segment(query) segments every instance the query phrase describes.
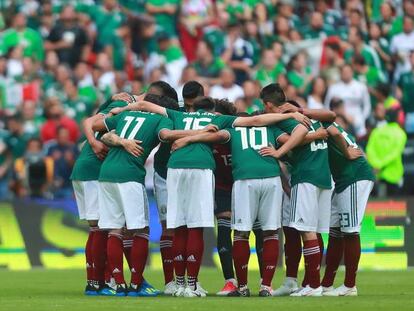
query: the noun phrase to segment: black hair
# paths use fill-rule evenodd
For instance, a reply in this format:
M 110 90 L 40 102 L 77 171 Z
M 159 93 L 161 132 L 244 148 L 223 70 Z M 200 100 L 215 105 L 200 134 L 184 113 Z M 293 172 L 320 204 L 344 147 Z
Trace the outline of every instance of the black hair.
M 297 101 L 293 100 L 287 100 L 286 103 L 288 103 L 296 107 L 301 108 L 301 106 Z
M 179 110 L 179 107 L 178 102 L 175 101 L 169 97 L 162 95 L 150 94 L 146 94 L 146 95 L 144 99 L 145 100 L 165 108 L 175 110 Z
M 330 110 L 334 110 L 338 108 L 344 104 L 343 100 L 339 98 L 335 97 L 333 98 L 332 98 L 329 104 L 330 108 Z
M 378 83 L 375 88 L 379 93 L 385 97 L 387 97 L 391 94 L 392 90 L 392 88 L 390 84 L 386 83 Z
M 353 56 L 353 60 L 354 64 L 362 66 L 365 66 L 366 65 L 366 61 L 364 57 L 360 54 L 356 54 Z
M 178 102 L 178 97 L 177 93 L 174 88 L 171 87 L 171 85 L 164 81 L 158 80 L 160 81 L 156 81 L 150 84 L 149 88 L 156 88 L 161 94 L 172 99 L 177 102 Z
M 226 115 L 236 115 L 237 113 L 237 109 L 232 102 L 231 102 L 227 99 L 214 99 L 215 103 L 215 111 L 221 114 Z
M 182 95 L 184 99 L 193 99 L 200 96 L 204 96 L 204 87 L 198 82 L 193 80 L 185 83 L 182 90 Z
M 193 104 L 193 107 L 195 111 L 199 110 L 214 111 L 215 107 L 215 100 L 212 98 L 208 96 L 203 96 L 196 99 Z
M 264 103 L 269 102 L 273 104 L 274 105 L 281 105 L 287 101 L 287 98 L 283 90 L 279 84 L 277 83 L 272 83 L 263 88 L 260 93 L 260 97 Z

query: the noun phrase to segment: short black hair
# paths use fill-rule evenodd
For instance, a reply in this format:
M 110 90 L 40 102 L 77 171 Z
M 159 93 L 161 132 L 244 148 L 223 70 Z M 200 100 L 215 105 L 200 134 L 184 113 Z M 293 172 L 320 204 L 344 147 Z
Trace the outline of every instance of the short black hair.
M 149 88 L 155 88 L 163 95 L 172 99 L 177 102 L 178 102 L 178 95 L 174 88 L 171 87 L 171 85 L 164 81 L 158 80 L 160 81 L 156 81 L 150 84 Z
M 215 107 L 215 100 L 212 98 L 208 96 L 203 96 L 196 99 L 193 104 L 193 107 L 195 111 L 199 110 L 214 111 Z
M 355 65 L 365 66 L 366 65 L 366 61 L 364 57 L 360 54 L 355 54 L 353 58 L 353 61 Z
M 146 94 L 146 95 L 144 99 L 145 100 L 165 108 L 175 110 L 179 110 L 179 107 L 178 102 L 175 101 L 169 97 L 162 95 L 150 94 Z
M 273 83 L 268 85 L 261 90 L 260 95 L 261 100 L 265 103 L 268 102 L 272 103 L 274 105 L 281 105 L 287 101 L 287 97 L 279 83 Z
M 330 108 L 330 110 L 333 110 L 338 108 L 344 105 L 344 104 L 343 100 L 337 97 L 333 97 L 335 98 L 332 98 L 329 104 Z
M 380 82 L 382 83 L 378 83 L 375 87 L 376 91 L 378 92 L 385 97 L 389 97 L 392 92 L 392 89 L 391 84 Z
M 184 99 L 193 99 L 200 96 L 204 96 L 204 87 L 198 82 L 193 80 L 185 83 L 182 90 L 182 95 Z
M 214 99 L 215 103 L 215 111 L 221 114 L 226 115 L 236 115 L 237 113 L 237 109 L 234 104 L 227 99 Z

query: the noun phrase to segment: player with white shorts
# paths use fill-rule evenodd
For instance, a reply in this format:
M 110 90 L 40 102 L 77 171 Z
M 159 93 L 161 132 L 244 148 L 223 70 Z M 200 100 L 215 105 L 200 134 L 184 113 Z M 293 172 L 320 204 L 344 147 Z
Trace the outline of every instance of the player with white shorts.
M 326 125 L 330 136 L 328 141 L 329 155 L 329 161 L 333 178 L 335 183 L 335 188 L 332 200 L 332 211 L 330 223 L 330 230 L 326 261 L 325 275 L 322 281 L 323 291 L 323 295 L 330 296 L 357 296 L 356 277 L 360 255 L 361 254 L 359 233 L 361 229 L 361 225 L 370 194 L 374 185 L 375 177 L 370 166 L 352 136 L 345 132 L 341 126 L 334 122 Z M 334 281 L 338 267 L 342 258 L 344 252 L 345 276 L 344 284 L 336 289 L 333 286 Z

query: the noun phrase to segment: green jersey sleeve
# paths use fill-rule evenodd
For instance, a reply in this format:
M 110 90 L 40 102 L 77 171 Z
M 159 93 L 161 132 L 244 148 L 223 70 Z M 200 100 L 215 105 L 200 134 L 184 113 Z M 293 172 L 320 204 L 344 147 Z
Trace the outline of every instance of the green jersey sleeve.
M 180 112 L 175 110 L 169 109 L 167 108 L 166 110 L 168 118 L 170 118 L 173 122 L 174 124 L 177 120 L 177 119 L 182 117 L 182 112 Z
M 300 123 L 294 119 L 288 119 L 277 123 L 277 127 L 281 130 L 286 133 L 291 134 Z
M 220 128 L 218 129 L 232 128 L 234 123 L 237 118 L 236 116 L 222 115 L 221 115 L 214 119 L 212 123 L 218 126 Z
M 105 119 L 104 122 L 107 129 L 109 131 L 116 129 L 117 125 L 119 120 L 123 114 L 122 113 L 117 115 L 116 115 Z
M 172 120 L 166 117 L 162 117 L 157 127 L 156 131 L 158 134 L 161 130 L 166 129 L 172 130 L 173 128 L 173 124 Z
M 274 134 L 275 140 L 276 145 L 280 145 L 278 143 L 278 140 L 281 136 L 286 135 L 286 132 L 282 131 L 279 127 L 274 126 L 270 129 L 272 130 Z

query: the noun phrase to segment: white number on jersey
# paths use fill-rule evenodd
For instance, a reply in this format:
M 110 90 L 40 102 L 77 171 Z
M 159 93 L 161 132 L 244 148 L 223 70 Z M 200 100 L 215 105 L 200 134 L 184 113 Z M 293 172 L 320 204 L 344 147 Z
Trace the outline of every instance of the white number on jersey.
M 249 128 L 242 127 L 238 127 L 234 129 L 240 132 L 241 133 L 241 137 L 242 149 L 244 150 L 250 148 L 248 147 L 255 149 L 255 150 L 259 150 L 264 147 L 268 146 L 268 141 L 267 128 L 265 127 L 254 127 L 247 129 Z M 260 136 L 260 143 L 256 143 L 256 132 L 259 132 Z
M 185 118 L 182 120 L 186 123 L 185 124 L 184 130 L 199 130 L 203 129 L 208 125 L 211 123 L 212 119 L 210 118 L 193 118 L 187 117 L 189 118 Z
M 326 141 L 324 140 L 316 140 L 318 141 L 314 141 L 309 145 L 311 146 L 311 150 L 312 152 L 314 151 L 326 149 L 328 148 L 328 145 Z M 312 125 L 309 131 L 310 132 L 315 132 L 315 130 Z M 316 121 L 316 122 L 312 120 L 312 123 L 316 123 L 319 121 Z
M 135 120 L 135 124 L 132 130 L 128 136 L 127 139 L 133 139 L 136 137 L 135 136 L 143 124 L 146 118 L 138 117 L 127 116 L 123 119 L 127 122 L 126 123 L 122 130 L 120 135 L 119 136 L 124 139 L 128 129 Z

